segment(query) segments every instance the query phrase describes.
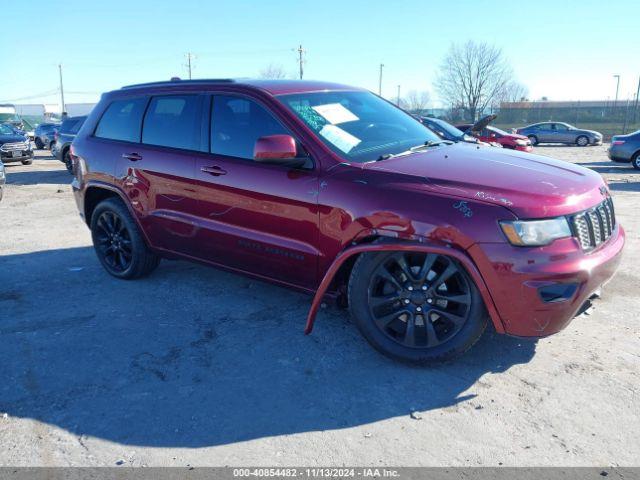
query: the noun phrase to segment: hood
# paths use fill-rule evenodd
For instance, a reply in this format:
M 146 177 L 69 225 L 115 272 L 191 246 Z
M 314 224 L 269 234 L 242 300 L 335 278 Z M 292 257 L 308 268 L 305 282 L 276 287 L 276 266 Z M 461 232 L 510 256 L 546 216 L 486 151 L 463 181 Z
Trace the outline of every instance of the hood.
M 515 140 L 523 140 L 527 141 L 529 140 L 527 136 L 522 135 L 515 133 L 509 133 L 507 136 L 512 139 Z
M 27 140 L 24 135 L 14 134 L 12 135 L 0 135 L 0 144 L 9 143 L 26 142 Z
M 428 189 L 434 192 L 502 206 L 507 208 L 520 218 L 539 218 L 566 215 L 590 208 L 602 201 L 607 190 L 603 180 L 598 173 L 580 166 L 538 155 L 510 150 L 459 144 L 434 148 L 426 151 L 367 164 L 364 168 L 374 171 L 383 171 L 422 179 Z

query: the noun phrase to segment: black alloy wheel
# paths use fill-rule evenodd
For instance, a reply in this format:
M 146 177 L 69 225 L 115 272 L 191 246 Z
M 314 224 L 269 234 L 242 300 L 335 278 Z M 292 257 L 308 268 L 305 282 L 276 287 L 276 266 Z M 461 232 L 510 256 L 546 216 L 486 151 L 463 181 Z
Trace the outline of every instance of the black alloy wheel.
M 406 251 L 366 253 L 359 257 L 352 270 L 349 285 L 349 303 L 351 312 L 356 324 L 368 341 L 381 352 L 396 359 L 417 363 L 428 363 L 446 360 L 459 355 L 472 346 L 482 334 L 486 325 L 486 314 L 480 293 L 464 267 L 453 258 L 441 254 Z
M 97 218 L 95 233 L 96 249 L 110 270 L 121 274 L 130 268 L 133 256 L 131 236 L 125 224 L 116 212 L 112 211 L 105 211 Z

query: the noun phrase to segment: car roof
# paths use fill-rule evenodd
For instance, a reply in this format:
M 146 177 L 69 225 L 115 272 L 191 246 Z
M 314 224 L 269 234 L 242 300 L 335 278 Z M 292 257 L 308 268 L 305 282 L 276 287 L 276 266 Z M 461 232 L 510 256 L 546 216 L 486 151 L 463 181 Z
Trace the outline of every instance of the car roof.
M 208 88 L 223 85 L 228 85 L 243 86 L 264 91 L 273 95 L 278 95 L 298 93 L 304 93 L 324 91 L 364 91 L 364 89 L 331 82 L 308 80 L 298 80 L 280 79 L 276 80 L 266 79 L 243 79 L 205 79 L 187 80 L 173 79 L 169 81 L 154 82 L 124 86 L 121 90 L 145 90 L 159 88 L 165 90 L 172 87 L 179 88 L 189 87 L 194 89 L 201 88 Z

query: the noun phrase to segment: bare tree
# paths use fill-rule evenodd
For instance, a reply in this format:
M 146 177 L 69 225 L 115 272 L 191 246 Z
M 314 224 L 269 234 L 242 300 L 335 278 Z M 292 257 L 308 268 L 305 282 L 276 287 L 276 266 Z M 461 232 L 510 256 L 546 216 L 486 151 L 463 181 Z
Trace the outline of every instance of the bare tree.
M 260 71 L 260 77 L 266 79 L 281 79 L 286 78 L 286 74 L 282 65 L 276 64 L 271 63 Z
M 430 96 L 428 92 L 424 91 L 410 90 L 402 101 L 401 100 L 402 107 L 411 112 L 419 112 L 426 109 L 428 107 L 430 100 Z
M 497 96 L 498 104 L 502 102 L 521 102 L 528 101 L 528 90 L 526 86 L 516 81 L 511 81 L 505 85 L 505 87 L 501 93 Z
M 513 73 L 511 68 L 499 48 L 487 44 L 469 41 L 462 45 L 452 44 L 448 53 L 443 60 L 435 85 L 442 99 L 453 108 L 463 108 L 467 113 L 472 121 L 497 99 L 505 89 L 507 85 L 513 81 Z

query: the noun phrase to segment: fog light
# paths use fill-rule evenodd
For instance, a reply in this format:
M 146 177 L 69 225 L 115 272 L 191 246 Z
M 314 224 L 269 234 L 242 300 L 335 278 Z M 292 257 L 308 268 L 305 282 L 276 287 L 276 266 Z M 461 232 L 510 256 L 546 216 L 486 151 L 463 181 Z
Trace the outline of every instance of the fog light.
M 554 284 L 538 288 L 538 292 L 542 300 L 546 303 L 560 302 L 568 300 L 575 294 L 578 288 L 578 284 Z

